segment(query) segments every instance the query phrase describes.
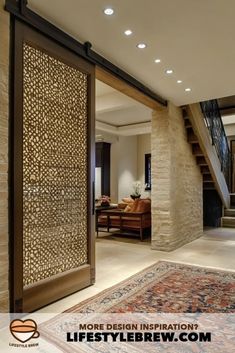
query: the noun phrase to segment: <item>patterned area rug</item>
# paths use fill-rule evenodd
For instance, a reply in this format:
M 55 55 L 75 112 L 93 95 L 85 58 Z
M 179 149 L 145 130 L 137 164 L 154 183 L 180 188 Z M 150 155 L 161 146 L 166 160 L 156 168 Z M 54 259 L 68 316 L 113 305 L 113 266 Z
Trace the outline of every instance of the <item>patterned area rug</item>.
M 79 304 L 74 306 L 65 312 L 70 313 L 125 313 L 129 312 L 152 313 L 222 313 L 235 313 L 235 272 L 226 271 L 176 263 L 161 261 L 147 268 L 124 281 Z
M 235 324 L 227 313 L 235 313 L 235 272 L 224 271 L 169 262 L 158 262 L 122 282 L 79 304 L 41 324 L 39 328 L 42 337 L 63 352 L 72 353 L 104 353 L 141 353 L 145 352 L 152 353 L 161 352 L 178 353 L 221 353 L 233 351 L 234 345 L 231 339 L 234 331 L 230 328 Z M 213 326 L 213 341 L 207 345 L 199 342 L 179 342 L 175 344 L 163 342 L 99 342 L 66 342 L 66 332 L 78 331 L 79 324 L 93 323 L 132 323 L 136 322 L 143 323 L 151 322 L 150 315 L 154 315 L 153 323 L 165 322 L 191 322 L 193 314 L 196 319 L 195 323 L 200 326 L 200 331 L 211 332 Z M 207 313 L 220 313 L 210 315 Z M 54 352 L 53 348 L 50 352 Z

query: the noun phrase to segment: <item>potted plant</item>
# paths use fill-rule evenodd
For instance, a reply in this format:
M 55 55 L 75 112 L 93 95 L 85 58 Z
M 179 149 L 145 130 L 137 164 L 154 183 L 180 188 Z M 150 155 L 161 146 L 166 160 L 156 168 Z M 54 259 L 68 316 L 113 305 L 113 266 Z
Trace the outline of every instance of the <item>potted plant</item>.
M 141 183 L 140 181 L 137 181 L 133 182 L 133 191 L 131 195 L 129 196 L 134 200 L 141 197 Z

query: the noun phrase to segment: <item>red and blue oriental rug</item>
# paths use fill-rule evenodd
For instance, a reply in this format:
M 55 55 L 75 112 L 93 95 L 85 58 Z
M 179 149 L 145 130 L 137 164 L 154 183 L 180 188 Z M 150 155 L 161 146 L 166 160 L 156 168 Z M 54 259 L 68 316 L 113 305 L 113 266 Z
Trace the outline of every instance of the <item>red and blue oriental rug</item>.
M 147 268 L 118 284 L 73 307 L 65 311 L 72 313 L 125 313 L 129 312 L 152 313 L 213 313 L 230 313 L 235 312 L 235 272 L 226 271 L 195 266 L 161 261 Z

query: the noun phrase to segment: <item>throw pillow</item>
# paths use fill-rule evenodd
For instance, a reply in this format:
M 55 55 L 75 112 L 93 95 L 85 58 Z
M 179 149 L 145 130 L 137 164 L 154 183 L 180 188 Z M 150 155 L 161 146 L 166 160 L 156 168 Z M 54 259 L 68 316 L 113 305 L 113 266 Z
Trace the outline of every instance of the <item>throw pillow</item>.
M 125 211 L 126 212 L 136 212 L 137 206 L 138 208 L 139 199 L 135 199 L 133 203 L 127 205 Z
M 126 197 L 128 198 L 123 198 L 122 200 L 123 202 L 129 204 L 131 204 L 135 201 L 131 198 Z

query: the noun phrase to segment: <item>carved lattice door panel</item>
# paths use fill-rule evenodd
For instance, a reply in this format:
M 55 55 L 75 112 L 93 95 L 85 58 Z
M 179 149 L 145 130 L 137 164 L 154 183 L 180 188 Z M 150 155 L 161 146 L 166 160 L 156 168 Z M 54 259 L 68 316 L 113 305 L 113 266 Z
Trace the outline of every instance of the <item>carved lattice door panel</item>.
M 93 283 L 94 279 L 94 238 L 92 208 L 92 188 L 94 177 L 94 152 L 93 147 L 94 135 L 94 67 L 72 53 L 21 24 L 16 23 L 15 77 L 14 150 L 14 241 L 15 256 L 14 267 L 16 273 L 14 279 L 14 310 L 31 311 Z

